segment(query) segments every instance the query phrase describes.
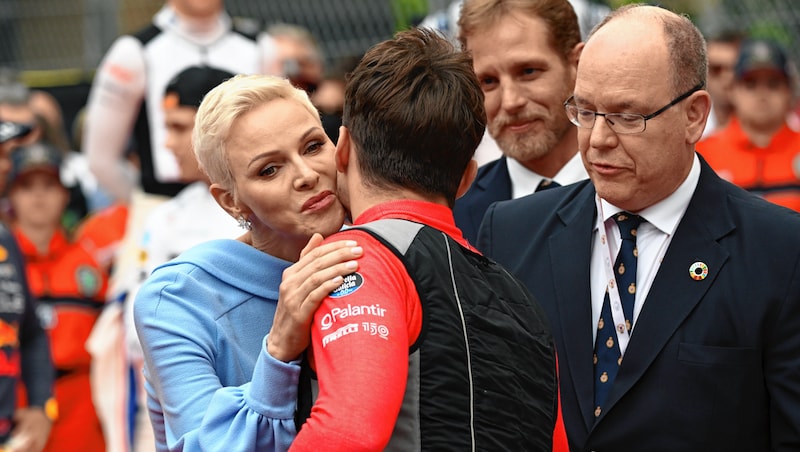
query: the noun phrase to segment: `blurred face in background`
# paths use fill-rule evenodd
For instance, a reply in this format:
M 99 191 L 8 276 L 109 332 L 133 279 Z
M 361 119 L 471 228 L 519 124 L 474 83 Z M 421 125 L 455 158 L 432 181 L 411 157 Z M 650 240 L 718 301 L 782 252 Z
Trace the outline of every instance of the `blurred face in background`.
M 15 223 L 23 227 L 33 228 L 50 227 L 58 225 L 69 201 L 69 192 L 61 183 L 56 173 L 45 170 L 31 170 L 20 174 L 10 186 L 8 197 L 12 207 Z
M 273 37 L 277 48 L 278 56 L 273 72 L 287 77 L 293 85 L 310 93 L 314 92 L 322 80 L 324 75 L 323 63 L 316 49 L 308 42 L 302 39 L 291 36 L 277 35 Z
M 197 19 L 204 19 L 212 17 L 220 13 L 224 9 L 223 0 L 170 0 L 169 3 L 177 12 L 184 16 Z
M 191 138 L 197 109 L 189 106 L 179 105 L 165 108 L 165 116 L 166 134 L 165 145 L 174 155 L 179 168 L 181 182 L 189 183 L 202 180 L 206 181 L 207 179 L 205 175 L 200 169 L 195 155 L 192 148 Z
M 727 109 L 731 108 L 730 91 L 732 87 L 734 79 L 734 69 L 738 56 L 739 46 L 736 42 L 710 41 L 707 43 L 708 65 L 708 70 L 707 89 L 712 99 L 713 104 L 715 108 Z
M 0 192 L 4 192 L 9 173 L 12 165 L 10 156 L 13 148 L 11 142 L 0 143 Z
M 792 90 L 788 79 L 781 71 L 767 69 L 761 69 L 746 73 L 742 78 L 734 81 L 731 98 L 739 119 L 743 125 L 763 131 L 768 132 L 776 130 L 784 124 L 793 104 Z

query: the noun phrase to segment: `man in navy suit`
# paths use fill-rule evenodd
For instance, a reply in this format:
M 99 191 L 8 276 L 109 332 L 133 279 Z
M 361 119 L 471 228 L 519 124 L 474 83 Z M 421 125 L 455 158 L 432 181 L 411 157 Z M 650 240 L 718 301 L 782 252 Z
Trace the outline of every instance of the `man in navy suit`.
M 469 191 L 455 203 L 454 212 L 457 225 L 471 243 L 475 243 L 479 226 L 489 205 L 496 201 L 519 198 L 545 187 L 570 184 L 588 177 L 577 152 L 577 132 L 566 117 L 562 103 L 572 94 L 578 61 L 583 45 L 577 16 L 568 0 L 529 0 L 511 2 L 507 0 L 466 0 L 462 7 L 459 22 L 459 38 L 463 47 L 472 54 L 474 68 L 484 92 L 489 134 L 496 142 L 504 156 L 481 167 Z
M 479 233 L 478 247 L 520 277 L 544 307 L 552 324 L 558 352 L 563 417 L 571 450 L 712 451 L 800 451 L 800 215 L 751 195 L 718 177 L 695 151 L 710 111 L 710 95 L 703 89 L 708 68 L 702 35 L 688 19 L 661 8 L 641 5 L 621 8 L 610 15 L 589 35 L 578 68 L 574 95 L 564 105 L 578 132 L 579 152 L 592 180 L 491 206 Z M 635 281 L 617 292 L 618 275 L 632 269 L 618 266 L 615 257 L 621 239 L 634 241 Z M 596 372 L 597 356 L 608 351 L 618 352 L 616 377 Z M 622 238 L 614 218 L 621 214 L 643 218 L 638 229 Z M 632 311 L 624 313 L 626 293 L 634 296 Z M 598 403 L 597 395 L 602 388 L 609 388 L 606 399 Z M 613 328 L 604 330 L 609 311 Z

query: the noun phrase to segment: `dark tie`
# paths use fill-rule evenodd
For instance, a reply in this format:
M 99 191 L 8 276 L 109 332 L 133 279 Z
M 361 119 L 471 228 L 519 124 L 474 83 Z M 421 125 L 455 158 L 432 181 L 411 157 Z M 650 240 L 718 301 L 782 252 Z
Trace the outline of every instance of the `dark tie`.
M 535 192 L 537 192 L 561 186 L 560 184 L 552 180 L 544 179 L 542 179 L 542 180 L 535 190 Z
M 607 289 L 598 325 L 594 356 L 595 418 L 600 415 L 605 401 L 610 390 L 622 360 L 622 356 L 619 347 L 610 305 L 610 299 Z M 630 333 L 632 323 L 634 303 L 636 288 L 636 275 L 638 251 L 636 247 L 636 231 L 643 218 L 626 212 L 621 212 L 613 217 L 618 225 L 622 239 L 614 267 L 617 289 L 620 295 L 625 319 L 625 327 Z

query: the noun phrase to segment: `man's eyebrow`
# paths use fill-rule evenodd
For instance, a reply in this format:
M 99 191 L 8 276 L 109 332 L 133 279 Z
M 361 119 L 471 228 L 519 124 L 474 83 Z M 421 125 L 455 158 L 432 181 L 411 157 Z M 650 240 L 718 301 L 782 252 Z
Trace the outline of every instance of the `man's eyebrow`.
M 573 93 L 572 98 L 575 103 L 590 104 L 586 100 L 579 95 L 578 94 L 574 94 Z
M 603 112 L 610 113 L 622 113 L 634 108 L 639 105 L 635 102 L 627 100 L 610 104 L 610 108 Z M 579 95 L 575 94 L 573 96 L 573 100 L 575 104 L 579 104 L 588 105 L 594 107 L 594 104 Z

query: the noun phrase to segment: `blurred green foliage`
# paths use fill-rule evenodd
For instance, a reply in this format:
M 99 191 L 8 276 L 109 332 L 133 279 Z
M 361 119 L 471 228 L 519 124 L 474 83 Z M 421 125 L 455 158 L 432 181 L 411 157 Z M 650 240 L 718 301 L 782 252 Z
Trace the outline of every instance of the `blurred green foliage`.
M 392 10 L 395 21 L 395 31 L 405 30 L 412 26 L 416 25 L 422 21 L 428 13 L 428 0 L 392 0 L 391 3 Z

